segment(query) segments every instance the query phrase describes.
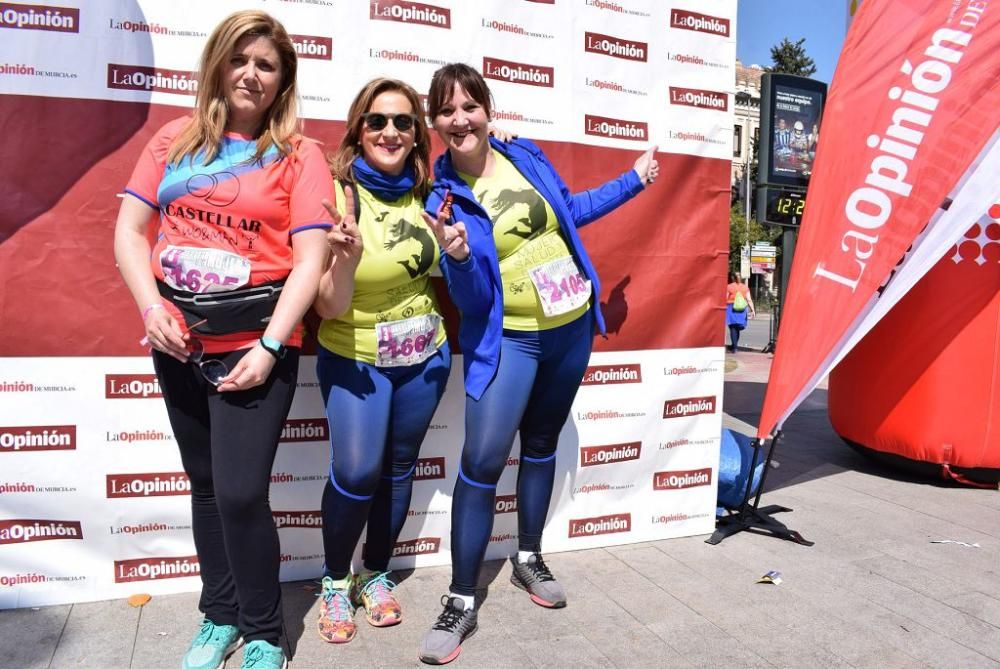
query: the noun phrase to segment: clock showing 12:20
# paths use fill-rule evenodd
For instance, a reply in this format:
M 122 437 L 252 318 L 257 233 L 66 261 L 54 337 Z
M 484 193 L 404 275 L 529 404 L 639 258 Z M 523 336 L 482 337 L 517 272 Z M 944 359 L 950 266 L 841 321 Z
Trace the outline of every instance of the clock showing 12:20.
M 802 219 L 805 203 L 805 193 L 783 188 L 772 188 L 768 187 L 766 198 L 765 221 L 772 224 L 791 226 L 799 225 Z

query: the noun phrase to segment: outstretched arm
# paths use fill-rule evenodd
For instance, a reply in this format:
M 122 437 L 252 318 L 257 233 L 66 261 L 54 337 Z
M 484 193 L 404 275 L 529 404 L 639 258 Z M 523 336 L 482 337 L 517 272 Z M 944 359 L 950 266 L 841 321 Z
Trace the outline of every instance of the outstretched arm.
M 659 164 L 655 157 L 658 146 L 653 146 L 641 155 L 635 162 L 632 169 L 618 177 L 598 187 L 574 194 L 570 192 L 568 188 L 546 157 L 541 154 L 541 159 L 551 170 L 558 184 L 564 199 L 569 207 L 577 227 L 581 227 L 609 213 L 640 193 L 646 185 L 652 183 L 659 174 Z

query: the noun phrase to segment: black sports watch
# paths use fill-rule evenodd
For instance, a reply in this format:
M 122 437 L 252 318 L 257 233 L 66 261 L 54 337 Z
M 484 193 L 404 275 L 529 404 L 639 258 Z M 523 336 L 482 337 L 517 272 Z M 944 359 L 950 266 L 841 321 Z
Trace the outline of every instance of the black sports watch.
M 260 338 L 259 342 L 263 349 L 279 360 L 283 359 L 285 356 L 287 351 L 287 347 L 277 340 L 268 336 L 264 336 Z

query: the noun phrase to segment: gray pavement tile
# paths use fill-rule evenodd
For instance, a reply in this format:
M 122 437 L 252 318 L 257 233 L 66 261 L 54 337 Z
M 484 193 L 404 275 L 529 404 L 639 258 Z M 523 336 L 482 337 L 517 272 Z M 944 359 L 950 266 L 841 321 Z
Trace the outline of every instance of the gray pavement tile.
M 710 622 L 703 620 L 684 626 L 671 625 L 665 621 L 648 624 L 647 628 L 677 652 L 678 656 L 691 667 L 737 667 L 750 669 L 765 668 L 773 666 L 767 661 L 750 650 L 741 642 Z
M 915 669 L 926 666 L 902 650 L 886 643 L 877 629 L 871 629 L 867 626 L 840 619 L 831 613 L 816 607 L 814 612 L 808 614 L 798 624 L 799 628 L 814 639 L 816 644 L 830 650 L 849 665 L 857 667 L 876 667 L 880 669 L 895 668 Z
M 135 633 L 135 645 L 130 666 L 134 669 L 177 669 L 180 665 L 181 660 L 191 641 L 197 633 L 203 617 L 198 608 L 199 596 L 196 592 L 165 596 L 154 596 L 146 605 L 141 608 Z M 229 662 L 230 665 L 238 667 L 238 663 Z
M 806 548 L 764 537 L 756 537 L 740 545 L 741 550 L 728 553 L 715 551 L 718 547 L 685 546 L 693 556 L 706 549 L 716 556 L 706 556 L 700 562 L 709 573 L 728 573 L 741 583 L 752 583 L 769 568 L 778 568 L 786 582 L 780 586 L 753 584 L 750 591 L 756 616 L 768 622 L 763 630 L 758 626 L 751 635 L 745 635 L 741 629 L 730 630 L 719 618 L 717 623 L 735 636 L 758 656 L 777 666 L 796 666 L 797 662 L 819 666 L 849 666 L 873 654 L 880 654 L 897 666 L 914 664 L 913 659 L 894 649 L 887 653 L 877 653 L 885 645 L 863 627 L 848 625 L 835 619 L 820 607 L 821 598 L 813 597 L 808 584 L 799 581 L 797 571 L 802 560 L 812 558 L 815 563 L 820 555 L 814 548 Z M 754 547 L 762 541 L 771 541 L 795 555 L 788 563 L 776 560 L 770 546 L 755 552 Z M 724 601 L 735 601 L 730 590 L 738 592 L 747 586 L 741 585 L 720 593 Z M 781 632 L 781 644 L 773 638 L 777 630 Z M 840 630 L 840 634 L 827 633 L 830 627 Z M 842 643 L 844 638 L 853 640 L 847 648 Z M 760 564 L 760 567 L 746 567 L 742 564 Z M 728 568 L 725 560 L 732 561 Z
M 45 669 L 49 667 L 72 606 L 64 605 L 0 611 L 0 657 L 5 666 L 20 669 Z
M 736 583 L 735 575 L 727 572 L 717 573 L 707 577 L 682 561 L 656 575 L 656 581 L 694 612 L 738 639 L 767 633 L 773 623 L 758 615 L 754 594 L 750 588 L 750 583 Z
M 131 661 L 135 642 L 135 632 L 141 612 L 140 608 L 132 607 L 123 599 L 99 602 L 76 604 L 72 607 L 51 664 L 51 669 L 65 669 L 73 667 L 128 667 Z
M 996 627 L 1000 630 L 1000 599 L 980 592 L 973 592 L 960 595 L 956 594 L 941 600 L 958 610 L 962 611 Z
M 510 639 L 512 643 L 517 645 L 524 654 L 528 656 L 535 667 L 544 668 L 586 667 L 603 668 L 615 666 L 609 658 L 600 651 L 598 647 L 585 636 L 578 633 L 569 635 L 552 635 L 544 639 Z M 483 666 L 471 664 L 468 666 Z
M 947 666 L 946 662 L 952 662 L 951 666 L 981 666 L 990 659 L 951 637 L 955 630 L 932 627 L 914 618 L 924 616 L 920 608 L 896 601 L 906 589 L 853 564 L 833 560 L 823 565 L 821 561 L 806 562 L 801 561 L 786 571 L 786 582 L 779 587 L 787 590 L 794 588 L 812 601 L 819 602 L 827 613 L 849 623 L 851 627 L 874 631 L 883 647 L 899 649 L 890 654 L 905 666 L 905 658 L 900 655 L 900 651 L 927 666 Z M 922 605 L 943 606 L 925 597 Z M 860 666 L 873 666 L 864 661 Z
M 632 668 L 633 667 L 688 667 L 692 666 L 683 656 L 647 627 L 635 621 L 618 620 L 608 617 L 601 623 L 580 628 L 584 635 L 606 657 L 613 666 Z
M 990 494 L 988 494 L 977 496 L 976 501 L 980 504 L 995 509 L 1000 509 L 1000 490 L 995 490 Z
M 855 666 L 916 667 L 921 664 L 902 649 L 887 643 L 879 626 L 873 624 L 871 619 L 859 619 L 858 611 L 872 612 L 878 605 L 854 594 L 840 584 L 852 576 L 838 571 L 838 565 L 851 559 L 852 545 L 820 537 L 816 547 L 806 548 L 762 537 L 755 537 L 741 544 L 741 550 L 728 554 L 735 560 L 753 564 L 765 565 L 770 563 L 782 573 L 784 581 L 777 589 L 788 597 L 761 600 L 761 614 L 772 615 L 771 604 L 787 607 L 796 627 L 812 637 L 817 645 L 825 647 Z M 790 550 L 786 555 L 775 557 L 778 552 L 767 541 Z M 893 624 L 906 619 L 895 617 Z
M 824 524 L 816 528 L 829 536 L 831 540 L 864 544 L 929 572 L 953 573 L 957 570 L 963 574 L 962 583 L 970 590 L 989 590 L 996 587 L 997 579 L 994 572 L 997 560 L 995 550 L 990 548 L 976 549 L 950 544 L 931 544 L 930 539 L 941 538 L 949 529 L 946 522 L 890 504 L 870 506 L 866 500 L 858 503 L 848 503 L 841 507 L 832 506 L 822 515 Z M 782 491 L 790 506 L 796 507 L 798 495 L 807 495 L 814 503 L 825 498 L 827 504 L 834 505 L 841 489 L 825 482 L 814 482 L 807 492 L 788 490 Z M 979 540 L 982 545 L 993 540 L 978 534 L 967 535 L 970 543 Z M 815 542 L 816 537 L 806 533 L 800 526 L 794 526 Z M 797 509 L 802 509 L 805 505 L 800 503 Z M 814 504 L 813 508 L 818 510 L 820 505 Z M 799 515 L 805 518 L 809 512 Z
M 703 619 L 696 612 L 657 583 L 656 575 L 661 569 L 670 568 L 672 560 L 654 545 L 645 545 L 630 551 L 618 551 L 613 554 L 621 560 L 620 574 L 613 582 L 617 586 L 609 589 L 608 594 L 620 606 L 627 611 L 638 621 L 645 624 L 662 620 L 666 618 L 676 625 L 686 625 Z
M 878 596 L 887 608 L 945 636 L 954 641 L 993 660 L 1000 661 L 1000 629 L 973 616 L 896 583 L 877 574 L 869 573 L 868 578 L 862 575 L 854 581 L 867 582 L 869 588 L 878 592 Z
M 961 503 L 941 498 L 937 495 L 929 495 L 921 500 L 879 498 L 876 493 L 868 493 L 871 498 L 863 503 L 868 508 L 882 509 L 886 506 L 885 502 L 889 502 L 889 507 L 898 513 L 905 513 L 905 509 L 916 512 L 915 519 L 928 519 L 938 531 L 947 534 L 939 538 L 961 539 L 971 543 L 967 536 L 978 537 L 972 541 L 986 540 L 995 546 L 1000 535 L 1000 525 L 997 521 L 995 510 L 974 503 Z M 853 484 L 858 479 L 854 479 L 849 483 Z
M 508 632 L 504 622 L 510 614 L 501 607 L 488 605 L 480 610 L 477 631 L 463 642 L 459 666 L 522 669 L 538 665 L 538 661 L 519 639 Z M 419 640 L 411 647 L 412 656 L 416 658 Z M 420 637 L 430 626 L 433 620 L 420 629 Z
M 959 597 L 973 590 L 961 579 L 961 571 L 947 572 L 931 571 L 894 556 L 882 555 L 875 558 L 854 560 L 853 564 L 860 569 L 870 571 L 909 589 L 942 602 L 950 598 Z
M 1000 536 L 1000 527 L 995 521 L 996 504 L 989 504 L 1000 498 L 996 490 L 955 487 L 894 479 L 871 474 L 851 479 L 849 486 L 876 498 L 928 514 L 962 527 L 970 527 L 993 536 Z

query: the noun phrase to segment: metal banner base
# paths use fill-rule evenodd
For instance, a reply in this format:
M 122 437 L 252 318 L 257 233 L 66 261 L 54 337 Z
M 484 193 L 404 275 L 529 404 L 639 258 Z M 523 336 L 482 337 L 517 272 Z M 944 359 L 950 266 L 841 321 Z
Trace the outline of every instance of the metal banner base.
M 753 498 L 752 505 L 750 500 L 754 477 L 753 472 L 759 460 L 763 445 L 761 439 L 754 439 L 753 444 L 753 455 L 742 502 L 736 510 L 730 510 L 727 515 L 717 519 L 716 530 L 706 542 L 715 545 L 728 537 L 743 531 L 769 535 L 794 542 L 804 546 L 813 546 L 814 542 L 804 539 L 799 532 L 790 529 L 783 523 L 773 518 L 772 514 L 792 511 L 792 509 L 776 505 L 768 505 L 760 509 L 759 505 L 767 475 L 777 445 L 783 435 L 780 429 L 773 438 L 764 464 L 756 494 Z
M 779 521 L 772 518 L 771 514 L 782 512 L 791 512 L 792 509 L 777 505 L 769 505 L 759 509 L 747 508 L 744 513 L 734 512 L 717 520 L 716 530 L 706 542 L 713 545 L 720 543 L 723 539 L 742 531 L 748 531 L 760 534 L 770 534 L 778 538 L 785 539 L 806 546 L 811 546 L 815 543 L 804 539 L 798 531 L 792 530 Z

